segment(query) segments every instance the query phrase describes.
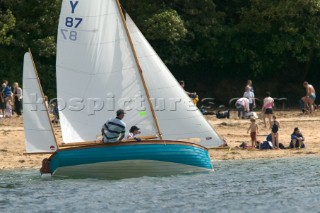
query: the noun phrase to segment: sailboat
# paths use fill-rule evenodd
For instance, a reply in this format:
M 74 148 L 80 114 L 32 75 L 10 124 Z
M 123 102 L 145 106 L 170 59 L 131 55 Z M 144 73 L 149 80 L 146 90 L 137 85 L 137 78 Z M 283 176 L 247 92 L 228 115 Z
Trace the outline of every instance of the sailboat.
M 193 103 L 129 16 L 124 14 L 118 0 L 64 1 L 62 3 L 58 30 L 56 72 L 57 78 L 57 90 L 61 128 L 63 144 L 58 146 L 55 137 L 51 138 L 50 145 L 46 145 L 46 150 L 33 149 L 32 153 L 43 152 L 54 152 L 45 162 L 42 169 L 54 176 L 120 178 L 146 176 L 154 176 L 209 171 L 213 169 L 207 148 L 221 146 L 223 142 Z M 140 127 L 142 142 L 131 141 L 111 143 L 99 143 L 96 136 L 101 134 L 101 127 L 108 118 L 115 117 L 115 111 L 120 108 L 124 109 L 126 113 L 124 121 L 129 127 L 135 125 Z M 51 135 L 48 124 L 44 131 L 36 131 L 45 134 Z M 26 142 L 37 146 L 32 142 L 40 139 L 35 136 Z M 35 72 L 35 66 L 29 66 L 30 72 Z M 39 140 L 44 140 L 45 135 Z M 24 72 L 29 69 L 24 68 Z

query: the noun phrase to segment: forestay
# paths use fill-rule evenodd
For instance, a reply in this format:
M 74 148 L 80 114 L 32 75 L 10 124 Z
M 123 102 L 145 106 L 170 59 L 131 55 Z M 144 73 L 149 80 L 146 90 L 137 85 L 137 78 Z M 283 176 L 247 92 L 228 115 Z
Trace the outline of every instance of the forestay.
M 223 144 L 223 141 L 213 129 L 204 117 L 190 99 L 186 93 L 174 77 L 148 42 L 132 20 L 129 15 L 126 15 L 126 20 L 133 43 L 145 78 L 150 95 L 154 100 L 154 107 L 164 139 L 175 140 L 184 140 L 192 138 L 196 138 L 200 139 L 199 144 L 208 148 L 212 147 L 216 147 Z
M 126 114 L 124 120 L 128 127 L 135 125 L 139 126 L 143 134 L 141 135 L 154 135 L 157 133 L 155 124 L 146 96 L 134 57 L 133 52 L 129 44 L 128 38 L 115 0 L 87 0 L 89 1 L 63 0 L 58 29 L 57 54 L 56 68 L 57 74 L 57 89 L 63 140 L 65 143 L 90 141 L 95 140 L 97 135 L 101 135 L 101 126 L 106 120 L 115 116 L 115 111 L 119 108 L 125 108 Z
M 40 87 L 38 78 L 32 58 L 31 53 L 25 53 L 24 57 L 23 72 L 23 86 L 24 96 L 23 101 L 24 123 L 25 142 L 26 148 L 26 153 L 50 153 L 56 151 L 57 147 L 52 128 L 50 122 L 47 110 L 42 96 L 42 92 Z

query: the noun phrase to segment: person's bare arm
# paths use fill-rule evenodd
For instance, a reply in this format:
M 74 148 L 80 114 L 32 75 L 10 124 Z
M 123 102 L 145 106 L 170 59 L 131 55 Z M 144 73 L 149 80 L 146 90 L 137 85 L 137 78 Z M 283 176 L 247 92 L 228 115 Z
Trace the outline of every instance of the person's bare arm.
M 261 108 L 262 112 L 264 112 L 265 108 L 266 100 L 265 102 L 265 98 L 263 101 L 262 110 Z

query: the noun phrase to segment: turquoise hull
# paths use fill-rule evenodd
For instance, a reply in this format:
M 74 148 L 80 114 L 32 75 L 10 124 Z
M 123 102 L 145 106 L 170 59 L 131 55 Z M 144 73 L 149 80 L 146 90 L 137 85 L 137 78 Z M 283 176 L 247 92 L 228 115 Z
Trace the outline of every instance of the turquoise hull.
M 76 147 L 59 150 L 50 157 L 50 170 L 53 176 L 82 177 L 122 178 L 145 176 L 158 176 L 209 171 L 213 170 L 209 154 L 207 149 L 195 144 L 183 142 L 164 141 L 166 142 L 135 142 L 107 144 L 92 146 Z

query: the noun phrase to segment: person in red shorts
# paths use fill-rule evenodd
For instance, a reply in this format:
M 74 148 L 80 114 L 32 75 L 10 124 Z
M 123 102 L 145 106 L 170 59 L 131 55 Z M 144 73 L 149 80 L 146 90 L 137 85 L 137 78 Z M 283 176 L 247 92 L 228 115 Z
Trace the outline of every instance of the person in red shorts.
M 251 118 L 253 119 L 250 119 L 251 123 L 247 131 L 248 134 L 250 130 L 251 141 L 252 143 L 252 148 L 256 147 L 257 143 L 257 141 L 256 136 L 258 132 L 258 125 L 256 124 L 255 119 Z

